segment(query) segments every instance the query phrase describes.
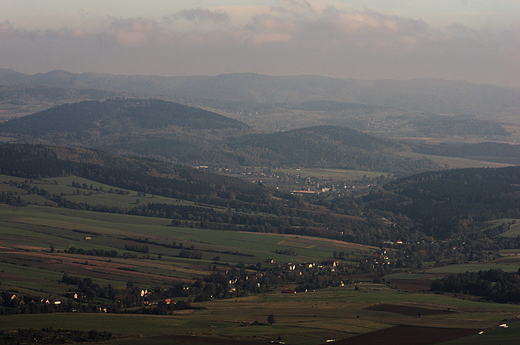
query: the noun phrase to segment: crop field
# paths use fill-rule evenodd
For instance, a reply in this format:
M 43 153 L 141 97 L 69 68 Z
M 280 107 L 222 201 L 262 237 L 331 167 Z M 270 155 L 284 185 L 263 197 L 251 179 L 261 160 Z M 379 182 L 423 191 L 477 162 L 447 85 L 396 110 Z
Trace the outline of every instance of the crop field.
M 161 203 L 175 205 L 195 205 L 190 201 L 173 199 L 149 194 L 144 196 L 139 196 L 137 192 L 124 189 L 118 189 L 111 186 L 76 176 L 61 177 L 45 180 L 31 180 L 5 175 L 0 175 L 0 191 L 13 192 L 17 192 L 23 200 L 33 203 L 37 203 L 41 204 L 48 203 L 53 204 L 39 195 L 29 194 L 24 189 L 7 184 L 10 181 L 21 183 L 27 182 L 31 187 L 35 186 L 44 189 L 52 194 L 62 195 L 66 195 L 69 200 L 78 203 L 86 203 L 111 207 L 117 207 L 125 209 L 130 209 L 145 203 Z M 81 188 L 72 186 L 72 184 L 81 186 Z
M 443 344 L 450 345 L 485 345 L 490 344 L 513 345 L 517 344 L 518 342 L 520 330 L 520 322 L 516 320 L 516 321 L 506 323 L 507 327 L 508 328 L 495 326 L 487 329 L 471 336 L 449 341 Z
M 395 326 L 422 327 L 444 329 L 464 329 L 467 335 L 484 330 L 487 342 L 507 334 L 511 337 L 520 335 L 520 330 L 513 322 L 509 329 L 496 329 L 503 319 L 513 320 L 520 311 L 520 306 L 475 302 L 456 299 L 441 295 L 429 295 L 398 292 L 383 285 L 371 284 L 360 285 L 309 292 L 288 297 L 275 293 L 225 300 L 217 300 L 196 304 L 205 308 L 166 316 L 96 314 L 73 314 L 23 315 L 0 316 L 0 330 L 16 329 L 20 327 L 38 329 L 46 327 L 106 331 L 116 335 L 108 344 L 136 344 L 161 343 L 161 339 L 172 339 L 176 336 L 182 336 L 186 344 L 204 344 L 203 338 L 210 344 L 223 339 L 234 340 L 242 344 L 280 340 L 288 344 L 320 344 L 328 340 L 348 339 L 358 335 L 386 329 Z M 269 326 L 266 321 L 269 314 L 275 315 L 275 323 Z M 470 342 L 455 342 L 452 344 L 465 344 Z M 401 312 L 405 310 L 414 312 Z
M 371 171 L 352 170 L 334 169 L 305 168 L 304 168 L 300 169 L 273 169 L 273 172 L 277 172 L 289 174 L 296 174 L 328 180 L 339 180 L 343 181 L 348 180 L 356 180 L 361 179 L 364 177 L 370 178 L 375 177 L 386 176 L 390 175 L 388 173 Z
M 176 310 L 169 315 L 82 313 L 78 312 L 0 316 L 0 330 L 37 329 L 43 328 L 91 330 L 111 332 L 113 336 L 106 344 L 231 344 L 248 344 L 274 342 L 289 344 L 316 345 L 335 339 L 337 344 L 358 344 L 361 335 L 372 337 L 393 332 L 392 338 L 407 344 L 398 334 L 406 327 L 411 327 L 425 338 L 432 328 L 448 334 L 468 335 L 484 330 L 484 334 L 456 340 L 453 344 L 492 343 L 512 344 L 511 339 L 520 337 L 520 328 L 513 321 L 520 313 L 520 306 L 483 302 L 466 298 L 454 298 L 453 294 L 426 293 L 430 280 L 452 273 L 498 268 L 511 272 L 518 271 L 520 250 L 509 250 L 500 252 L 500 257 L 493 261 L 398 272 L 385 276 L 386 285 L 370 283 L 372 279 L 369 274 L 352 275 L 353 284 L 298 293 L 280 293 L 285 289 L 293 289 L 294 285 L 276 285 L 272 292 L 227 299 L 213 299 L 203 302 L 189 301 L 194 309 Z M 38 205 L 20 206 L 0 205 L 0 279 L 2 291 L 51 299 L 63 298 L 63 294 L 75 287 L 60 281 L 64 275 L 91 279 L 98 285 L 124 289 L 130 281 L 141 288 L 169 287 L 178 282 L 193 283 L 217 270 L 223 272 L 233 267 L 261 264 L 270 268 L 289 262 L 297 264 L 334 259 L 334 252 L 344 252 L 347 257 L 343 263 L 354 263 L 376 252 L 379 248 L 328 239 L 297 235 L 228 231 L 170 226 L 170 219 L 68 209 L 42 203 Z M 186 201 L 150 196 L 140 196 L 134 191 L 116 192 L 113 187 L 78 178 L 70 177 L 47 181 L 27 182 L 54 193 L 63 193 L 77 202 L 84 200 L 110 206 L 130 208 L 141 202 L 190 203 Z M 17 193 L 26 200 L 39 200 L 40 195 L 28 194 L 26 189 L 9 184 L 11 177 L 0 176 L 0 190 Z M 200 252 L 200 258 L 181 257 L 182 249 Z M 89 250 L 116 252 L 114 256 L 84 254 Z M 496 328 L 506 318 L 510 328 Z M 88 188 L 71 187 L 73 181 Z M 146 246 L 146 252 L 137 250 L 135 246 Z M 329 179 L 342 172 L 330 171 Z M 268 322 L 268 315 L 273 315 L 274 323 Z
M 0 264 L 3 289 L 13 288 L 21 291 L 54 294 L 63 293 L 63 288 L 58 282 L 64 273 L 82 277 L 92 277 L 98 284 L 122 287 L 129 279 L 146 286 L 169 284 L 174 280 L 189 281 L 209 274 L 209 265 L 223 266 L 240 263 L 253 264 L 270 259 L 280 262 L 309 262 L 330 259 L 334 251 L 345 251 L 354 256 L 360 256 L 371 252 L 376 248 L 337 241 L 293 235 L 279 235 L 171 227 L 168 219 L 155 218 L 74 210 L 53 207 L 35 206 L 17 207 L 0 205 Z M 121 255 L 125 253 L 137 255 L 137 258 L 104 257 L 66 253 L 72 247 L 91 250 L 115 251 Z M 169 246 L 174 242 L 202 253 L 201 259 L 179 257 L 180 249 Z M 125 246 L 136 244 L 127 238 L 138 239 L 145 242 L 150 251 L 146 254 L 129 251 Z M 275 251 L 291 249 L 295 256 L 286 256 Z
M 471 263 L 467 264 L 450 265 L 442 267 L 438 267 L 425 270 L 424 273 L 437 274 L 462 273 L 467 272 L 477 272 L 483 270 L 496 269 L 500 269 L 506 272 L 517 272 L 520 266 L 520 257 L 515 260 L 501 260 L 499 259 L 488 262 Z
M 507 238 L 515 238 L 520 235 L 520 223 L 518 223 L 518 221 L 519 220 L 515 220 L 517 223 L 512 225 L 511 224 L 510 230 L 500 235 Z
M 467 168 L 490 167 L 502 167 L 510 165 L 508 164 L 496 163 L 492 162 L 488 162 L 463 158 L 452 157 L 431 155 L 412 152 L 403 152 L 398 154 L 402 156 L 417 159 L 423 157 L 429 159 L 443 167 L 447 167 L 451 169 L 460 168 Z

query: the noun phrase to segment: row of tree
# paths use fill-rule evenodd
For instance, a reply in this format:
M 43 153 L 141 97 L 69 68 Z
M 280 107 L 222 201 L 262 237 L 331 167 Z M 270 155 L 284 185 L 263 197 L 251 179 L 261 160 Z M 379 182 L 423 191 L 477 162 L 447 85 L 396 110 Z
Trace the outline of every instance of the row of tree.
M 450 275 L 442 279 L 433 281 L 430 288 L 435 291 L 441 291 L 457 293 L 469 294 L 478 296 L 482 296 L 489 300 L 500 303 L 520 303 L 520 269 L 518 273 L 511 273 L 505 272 L 499 269 L 493 269 L 477 272 L 468 272 L 454 275 Z

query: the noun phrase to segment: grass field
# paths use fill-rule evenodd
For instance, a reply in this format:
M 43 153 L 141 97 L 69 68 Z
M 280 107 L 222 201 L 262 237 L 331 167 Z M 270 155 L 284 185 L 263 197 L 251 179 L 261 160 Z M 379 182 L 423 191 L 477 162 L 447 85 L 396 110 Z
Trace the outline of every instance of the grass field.
M 144 197 L 138 196 L 137 192 L 129 190 L 116 188 L 111 186 L 76 176 L 61 177 L 42 180 L 32 180 L 4 175 L 0 175 L 0 191 L 18 192 L 23 200 L 33 203 L 45 204 L 45 202 L 53 204 L 39 195 L 31 194 L 27 195 L 24 189 L 4 183 L 12 180 L 21 183 L 26 182 L 32 186 L 45 189 L 51 194 L 66 195 L 68 200 L 78 203 L 87 203 L 95 205 L 104 205 L 110 207 L 117 207 L 125 209 L 130 209 L 135 207 L 142 203 L 162 203 L 176 205 L 195 205 L 191 201 L 168 198 L 149 194 Z M 74 183 L 85 187 L 79 188 L 71 186 Z
M 298 175 L 313 177 L 326 180 L 338 180 L 342 181 L 363 179 L 361 178 L 365 177 L 370 178 L 375 177 L 386 176 L 390 175 L 388 173 L 371 171 L 348 170 L 338 169 L 329 169 L 307 168 L 302 168 L 300 169 L 272 169 L 273 172 L 276 172 L 290 174 L 300 174 Z
M 485 345 L 492 344 L 509 345 L 513 345 L 518 344 L 520 332 L 520 322 L 516 321 L 514 322 L 507 322 L 507 328 L 498 327 L 496 325 L 490 328 L 485 329 L 481 334 L 478 333 L 469 337 L 458 339 L 443 343 L 443 344 L 448 345 Z
M 520 235 L 520 222 L 519 224 L 517 219 L 517 223 L 512 225 L 511 224 L 510 230 L 500 235 L 500 236 L 508 238 L 515 238 Z
M 332 258 L 333 251 L 345 251 L 356 257 L 372 252 L 375 248 L 344 242 L 302 236 L 236 232 L 174 227 L 168 226 L 170 221 L 165 219 L 83 211 L 41 206 L 14 207 L 0 205 L 0 246 L 3 250 L 0 254 L 0 275 L 4 286 L 30 291 L 38 290 L 53 294 L 63 289 L 56 283 L 64 272 L 78 276 L 91 277 L 101 284 L 106 285 L 111 281 L 114 286 L 122 286 L 130 279 L 145 285 L 169 283 L 172 279 L 189 280 L 209 274 L 208 265 L 253 264 L 270 259 L 280 262 L 316 262 Z M 108 258 L 65 253 L 70 247 L 108 251 L 114 250 L 120 253 L 137 253 L 125 250 L 125 245 L 134 244 L 126 238 L 136 238 L 149 241 L 149 254 L 138 254 L 138 259 Z M 173 242 L 183 243 L 186 248 L 202 251 L 202 259 L 188 259 L 178 257 L 180 249 L 166 246 Z M 289 256 L 275 253 L 275 250 L 292 249 L 298 256 Z M 218 256 L 219 262 L 212 260 Z
M 0 290 L 44 298 L 61 298 L 70 287 L 59 282 L 65 273 L 71 276 L 88 277 L 102 286 L 110 284 L 116 288 L 124 288 L 130 279 L 140 288 L 167 287 L 178 281 L 192 282 L 211 273 L 212 266 L 224 271 L 237 264 L 252 265 L 259 263 L 273 267 L 282 263 L 318 262 L 333 258 L 333 252 L 346 252 L 349 258 L 355 260 L 374 253 L 378 248 L 357 244 L 306 236 L 174 227 L 165 219 L 76 210 L 38 205 L 22 206 L 0 205 Z M 316 345 L 331 339 L 337 340 L 388 328 L 394 325 L 485 330 L 485 337 L 477 338 L 474 343 L 483 339 L 492 344 L 497 339 L 505 344 L 512 344 L 511 339 L 520 336 L 519 328 L 514 323 L 509 329 L 495 329 L 502 320 L 515 318 L 520 312 L 520 306 L 480 302 L 441 294 L 414 293 L 367 282 L 295 294 L 282 294 L 278 292 L 286 286 L 277 286 L 276 292 L 222 300 L 214 300 L 191 304 L 201 309 L 177 311 L 170 316 L 62 313 L 0 316 L 0 330 L 55 328 L 108 331 L 116 336 L 106 344 L 209 344 L 226 343 L 245 344 L 283 341 L 287 344 Z M 86 200 L 123 208 L 136 206 L 136 197 L 145 202 L 152 200 L 169 203 L 188 203 L 180 200 L 149 196 L 139 198 L 134 190 L 119 194 L 110 191 L 112 187 L 73 177 L 48 181 L 28 182 L 52 193 L 63 193 L 79 202 Z M 518 271 L 520 251 L 510 250 L 500 252 L 501 257 L 493 261 L 431 268 L 416 272 L 398 272 L 384 278 L 389 281 L 427 281 L 436 275 L 497 268 L 512 272 Z M 134 254 L 132 258 L 94 256 L 67 253 L 70 247 Z M 452 311 L 433 315 L 404 315 L 392 310 L 392 306 Z M 0 176 L 0 190 L 18 193 L 28 200 L 39 200 L 37 194 L 26 195 L 26 190 L 2 182 L 11 180 L 9 176 Z M 179 246 L 171 246 L 172 242 L 203 253 L 200 259 L 181 258 Z M 148 253 L 131 251 L 126 247 L 137 243 L 130 239 L 137 239 L 149 247 Z M 383 311 L 365 309 L 380 304 L 389 304 L 391 309 Z M 326 171 L 321 176 L 344 176 L 342 171 Z M 88 185 L 87 190 L 70 187 L 73 182 Z M 273 314 L 276 321 L 273 325 L 267 325 L 267 316 Z M 288 249 L 297 254 L 288 256 L 276 252 Z M 372 281 L 368 275 L 355 280 Z M 266 264 L 267 259 L 274 259 L 277 264 Z M 488 225 L 493 227 L 506 219 Z M 462 338 L 458 344 L 468 344 Z M 517 231 L 515 224 L 510 231 Z
M 418 159 L 423 157 L 429 159 L 438 164 L 442 167 L 446 167 L 451 169 L 462 168 L 467 168 L 490 167 L 501 167 L 508 166 L 508 164 L 481 161 L 463 158 L 443 156 L 430 155 L 412 152 L 402 152 L 398 155 L 414 159 Z
M 498 269 L 508 272 L 515 272 L 519 269 L 520 259 L 515 262 L 500 262 L 500 260 L 495 260 L 491 262 L 473 263 L 467 264 L 449 265 L 447 266 L 428 269 L 423 272 L 433 274 L 436 273 L 458 273 L 473 272 L 477 272 L 481 270 Z
M 316 291 L 287 297 L 276 293 L 226 300 L 217 300 L 196 304 L 206 308 L 172 316 L 122 315 L 106 314 L 65 314 L 0 316 L 0 330 L 16 329 L 20 327 L 39 329 L 46 327 L 88 330 L 107 331 L 126 339 L 113 339 L 109 344 L 136 344 L 160 343 L 161 339 L 147 338 L 161 335 L 169 337 L 176 336 L 235 339 L 247 343 L 272 341 L 280 338 L 287 344 L 306 344 L 311 345 L 323 343 L 328 339 L 342 339 L 397 325 L 420 326 L 452 328 L 466 328 L 478 330 L 494 329 L 503 319 L 513 319 L 520 311 L 520 306 L 475 302 L 451 298 L 447 296 L 403 293 L 378 284 L 360 284 L 356 290 L 353 286 Z M 380 303 L 411 306 L 431 310 L 445 310 L 449 307 L 451 312 L 428 316 L 405 315 L 393 312 L 380 312 L 365 309 Z M 275 322 L 272 326 L 266 325 L 267 315 L 274 314 Z M 514 326 L 507 330 L 509 334 L 520 335 L 518 327 Z M 195 341 L 190 343 L 188 338 L 186 344 L 198 344 L 198 338 L 191 338 Z M 490 330 L 487 340 L 494 339 L 495 335 Z

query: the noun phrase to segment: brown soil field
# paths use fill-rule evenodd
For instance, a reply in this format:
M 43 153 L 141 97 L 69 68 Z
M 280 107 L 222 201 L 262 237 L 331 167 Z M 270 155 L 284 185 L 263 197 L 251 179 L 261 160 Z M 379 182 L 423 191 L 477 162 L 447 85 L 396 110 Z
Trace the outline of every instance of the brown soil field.
M 418 316 L 437 315 L 450 313 L 454 313 L 446 310 L 432 309 L 424 308 L 398 305 L 386 304 L 377 304 L 363 309 L 368 310 L 379 311 L 396 313 L 409 316 Z
M 353 337 L 333 342 L 325 343 L 336 345 L 387 345 L 426 345 L 444 342 L 454 339 L 468 336 L 477 332 L 479 330 L 471 329 L 441 328 L 406 326 L 397 326 L 389 328 Z
M 197 336 L 189 336 L 176 335 L 172 336 L 163 336 L 151 337 L 148 339 L 155 339 L 165 341 L 171 341 L 171 344 L 182 345 L 191 345 L 195 344 L 199 345 L 240 345 L 261 344 L 265 344 L 265 341 L 259 341 L 257 342 L 249 340 L 245 341 L 233 340 L 228 337 L 216 338 L 203 337 Z
M 427 291 L 430 290 L 431 284 L 431 280 L 427 279 L 392 279 L 390 284 L 392 287 L 396 286 L 398 290 L 402 291 L 411 292 Z
M 58 254 L 53 254 L 40 251 L 31 252 L 18 249 L 11 249 L 10 251 L 6 251 L 5 254 L 10 254 L 37 257 L 49 264 L 53 264 L 57 262 L 64 265 L 63 271 L 69 273 L 74 273 L 66 269 L 76 267 L 86 270 L 103 274 L 107 274 L 123 276 L 128 275 L 128 272 L 122 271 L 121 268 L 130 268 L 135 267 L 131 264 L 127 264 L 118 262 L 110 262 L 103 258 L 91 256 L 82 256 L 70 254 L 66 256 Z M 168 280 L 173 278 L 158 274 L 140 272 L 136 271 L 132 271 L 131 274 L 134 277 L 139 277 L 158 280 Z M 178 281 L 193 282 L 195 281 L 192 279 L 174 278 Z M 158 262 L 155 267 L 161 266 L 161 262 Z M 88 265 L 84 263 L 88 261 Z
M 17 275 L 8 273 L 0 272 L 0 281 L 17 281 L 34 282 L 38 282 L 41 280 L 21 277 Z

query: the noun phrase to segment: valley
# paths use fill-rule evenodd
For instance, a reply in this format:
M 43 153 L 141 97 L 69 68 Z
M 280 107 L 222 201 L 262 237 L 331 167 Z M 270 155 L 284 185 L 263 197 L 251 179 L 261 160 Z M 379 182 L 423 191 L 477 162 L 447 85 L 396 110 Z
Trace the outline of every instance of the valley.
M 31 76 L 1 71 L 0 100 L 3 120 L 0 124 L 0 343 L 33 343 L 33 338 L 50 343 L 99 342 L 105 344 L 326 344 L 396 343 L 402 344 L 516 344 L 520 332 L 520 227 L 520 180 L 517 89 L 435 80 L 361 82 L 308 76 L 276 78 L 252 74 L 239 74 L 192 78 L 129 77 L 61 72 Z M 73 76 L 78 84 L 67 85 Z

